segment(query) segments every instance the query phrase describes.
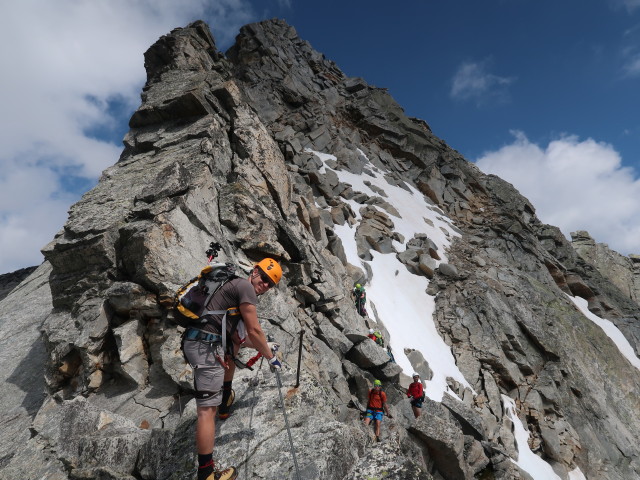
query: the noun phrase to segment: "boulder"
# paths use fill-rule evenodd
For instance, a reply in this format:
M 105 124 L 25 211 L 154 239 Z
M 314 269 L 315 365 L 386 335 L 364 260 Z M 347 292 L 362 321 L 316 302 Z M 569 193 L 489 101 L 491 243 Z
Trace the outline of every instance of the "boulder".
M 445 478 L 455 480 L 473 480 L 473 475 L 465 461 L 464 455 L 465 437 L 456 424 L 438 416 L 431 416 L 421 415 L 409 429 L 423 441 L 438 470 Z M 432 402 L 426 401 L 422 410 L 429 410 Z
M 390 359 L 385 350 L 374 342 L 367 338 L 367 339 L 356 345 L 349 351 L 347 358 L 360 367 L 366 369 L 368 369 L 381 366 L 389 362 Z

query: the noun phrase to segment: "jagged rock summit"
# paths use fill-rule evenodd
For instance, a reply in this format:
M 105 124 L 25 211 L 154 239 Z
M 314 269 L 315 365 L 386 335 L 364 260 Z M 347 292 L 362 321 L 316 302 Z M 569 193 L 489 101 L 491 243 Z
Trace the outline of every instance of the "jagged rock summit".
M 190 479 L 195 477 L 194 424 L 191 372 L 181 357 L 179 328 L 172 323 L 172 293 L 205 265 L 204 251 L 214 239 L 223 245 L 222 259 L 247 268 L 267 254 L 282 261 L 285 279 L 258 306 L 264 329 L 282 345 L 284 406 L 273 375 L 265 367 L 237 372 L 235 414 L 218 426 L 215 458 L 223 465 L 236 464 L 242 478 L 296 478 L 281 408 L 286 408 L 302 479 L 490 479 L 553 478 L 626 480 L 640 477 L 640 372 L 635 363 L 640 347 L 640 307 L 636 299 L 578 254 L 557 228 L 540 223 L 533 206 L 507 183 L 480 171 L 434 135 L 424 121 L 408 117 L 386 91 L 346 75 L 282 21 L 272 20 L 244 26 L 228 53 L 220 53 L 207 26 L 200 21 L 161 37 L 145 54 L 147 77 L 140 108 L 133 114 L 120 159 L 72 209 L 62 232 L 43 250 L 47 261 L 0 302 L 3 386 L 1 396 L 0 479 Z M 384 420 L 382 442 L 373 442 L 355 406 L 364 402 L 374 378 L 383 379 L 394 418 Z M 415 420 L 404 393 L 410 368 L 429 380 L 423 415 Z M 356 282 L 369 286 L 370 319 L 357 316 L 348 293 Z M 609 320 L 625 338 L 631 353 L 626 356 L 594 320 L 596 316 Z M 372 324 L 383 331 L 397 362 L 366 337 Z M 297 373 L 298 339 L 303 338 L 302 368 Z M 435 342 L 431 352 L 420 339 Z

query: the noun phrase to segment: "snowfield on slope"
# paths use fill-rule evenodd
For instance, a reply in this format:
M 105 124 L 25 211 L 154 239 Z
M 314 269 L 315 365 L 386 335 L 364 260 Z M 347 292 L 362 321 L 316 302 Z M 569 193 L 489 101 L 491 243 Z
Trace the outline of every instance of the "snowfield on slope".
M 513 423 L 513 431 L 518 452 L 518 456 L 517 460 L 511 460 L 519 467 L 530 475 L 535 480 L 562 480 L 554 471 L 551 466 L 530 450 L 528 442 L 529 432 L 518 417 L 515 411 L 515 401 L 506 395 L 501 395 L 504 410 L 506 415 L 510 418 Z
M 530 449 L 528 441 L 530 433 L 517 415 L 515 401 L 506 395 L 501 395 L 505 414 L 513 423 L 513 430 L 518 457 L 517 460 L 511 459 L 519 468 L 526 472 L 535 480 L 561 480 L 549 464 L 537 455 Z M 586 480 L 586 478 L 578 466 L 573 470 L 568 472 L 567 480 Z
M 345 200 L 356 214 L 356 225 L 334 225 L 334 230 L 341 240 L 349 263 L 364 268 L 366 262 L 372 270 L 372 276 L 366 285 L 368 310 L 371 320 L 372 306 L 390 335 L 389 342 L 393 350 L 395 360 L 406 375 L 411 375 L 414 369 L 404 352 L 405 348 L 420 351 L 434 374 L 432 379 L 425 382 L 426 386 L 425 392 L 430 399 L 441 402 L 445 392 L 458 397 L 448 386 L 446 379 L 450 377 L 473 390 L 458 368 L 450 348 L 440 336 L 434 321 L 435 297 L 425 293 L 430 281 L 425 277 L 413 274 L 397 259 L 395 253 L 384 254 L 371 250 L 373 260 L 365 261 L 358 256 L 355 236 L 357 226 L 361 220 L 360 209 L 363 205 L 353 200 Z M 323 163 L 319 173 L 325 173 L 327 169 L 334 171 L 341 182 L 351 185 L 353 190 L 374 197 L 381 197 L 372 187 L 382 190 L 388 196 L 384 199 L 396 209 L 400 217 L 394 215 L 379 206 L 372 206 L 388 215 L 394 223 L 394 231 L 402 234 L 406 243 L 419 233 L 425 234 L 438 246 L 438 254 L 441 258 L 436 264 L 447 262 L 446 252 L 453 237 L 460 236 L 452 222 L 438 207 L 430 205 L 422 193 L 407 183 L 408 190 L 389 183 L 381 170 L 369 163 L 370 174 L 366 172 L 360 175 L 343 170 L 330 169 L 326 162 L 337 158 L 330 154 L 307 150 L 317 156 Z M 530 450 L 528 443 L 529 432 L 516 414 L 514 400 L 503 394 L 504 419 L 510 419 L 513 423 L 515 443 L 519 458 L 511 460 L 535 480 L 561 480 L 549 464 Z M 586 480 L 578 467 L 568 473 L 568 480 Z M 406 246 L 394 240 L 393 245 L 398 252 L 404 251 Z M 358 149 L 359 154 L 368 161 L 364 153 Z
M 439 335 L 433 317 L 435 309 L 435 298 L 425 293 L 429 283 L 428 278 L 410 273 L 396 257 L 395 253 L 385 254 L 371 251 L 374 260 L 367 262 L 358 257 L 355 236 L 357 226 L 343 225 L 334 225 L 334 230 L 342 242 L 348 262 L 364 269 L 363 264 L 368 263 L 373 273 L 366 286 L 369 317 L 374 321 L 372 304 L 391 337 L 386 340 L 391 346 L 396 361 L 406 375 L 411 376 L 414 369 L 404 352 L 405 349 L 413 349 L 421 352 L 433 372 L 433 378 L 426 382 L 426 395 L 434 401 L 441 401 L 445 391 L 451 395 L 456 396 L 448 387 L 446 379 L 450 377 L 465 386 L 472 389 L 458 368 L 450 348 Z M 351 185 L 354 191 L 361 192 L 373 197 L 381 197 L 365 181 L 384 191 L 387 197 L 383 199 L 395 207 L 401 217 L 394 216 L 377 205 L 372 206 L 388 215 L 394 223 L 394 231 L 400 233 L 407 242 L 419 233 L 427 235 L 438 247 L 438 254 L 442 259 L 435 264 L 446 263 L 446 250 L 449 246 L 452 238 L 460 235 L 453 227 L 452 223 L 440 209 L 427 203 L 423 194 L 408 184 L 409 191 L 389 183 L 384 177 L 384 173 L 369 163 L 372 175 L 365 173 L 359 175 L 343 170 L 334 170 L 340 181 Z M 336 160 L 336 156 L 309 150 L 325 163 L 321 173 L 331 168 L 325 164 L 327 160 Z M 363 205 L 353 200 L 344 200 L 355 211 L 357 223 L 361 220 L 360 209 Z M 394 240 L 393 245 L 398 252 L 404 251 L 406 246 Z M 361 150 L 357 152 L 366 159 Z
M 588 301 L 580 297 L 574 297 L 567 295 L 567 297 L 571 300 L 581 313 L 594 323 L 600 327 L 603 331 L 615 344 L 622 355 L 634 366 L 640 370 L 640 359 L 636 355 L 634 349 L 626 338 L 618 328 L 611 321 L 597 316 L 588 309 Z

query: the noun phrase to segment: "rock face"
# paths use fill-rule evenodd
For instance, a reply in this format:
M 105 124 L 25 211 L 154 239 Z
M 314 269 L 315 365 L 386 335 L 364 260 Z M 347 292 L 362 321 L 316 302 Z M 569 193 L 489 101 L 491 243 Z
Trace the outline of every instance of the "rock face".
M 264 367 L 235 373 L 235 414 L 217 426 L 216 461 L 237 465 L 242 478 L 294 478 L 294 470 L 282 410 L 287 413 L 302 479 L 506 479 L 531 478 L 514 463 L 528 447 L 563 479 L 578 468 L 587 478 L 617 480 L 640 478 L 640 373 L 605 334 L 576 308 L 568 296 L 585 297 L 592 312 L 615 323 L 637 354 L 640 350 L 640 307 L 630 291 L 610 280 L 603 263 L 586 262 L 556 228 L 540 223 L 531 204 L 506 182 L 483 174 L 433 134 L 426 122 L 408 117 L 386 91 L 345 75 L 279 19 L 245 26 L 226 55 L 218 52 L 208 27 L 200 21 L 160 38 L 145 54 L 147 80 L 119 161 L 104 172 L 98 185 L 73 206 L 64 229 L 44 250 L 46 262 L 0 302 L 3 382 L 0 478 L 188 479 L 195 476 L 195 409 L 191 388 L 191 372 L 180 352 L 180 329 L 172 323 L 171 300 L 174 291 L 203 267 L 204 251 L 212 240 L 222 243 L 222 258 L 247 270 L 264 255 L 280 259 L 286 273 L 282 282 L 259 301 L 263 328 L 283 346 L 282 403 L 274 376 Z M 356 314 L 349 293 L 354 283 L 375 280 L 374 262 L 381 256 L 392 259 L 426 291 L 406 301 L 434 303 L 434 335 L 440 335 L 462 376 L 447 379 L 446 392 L 439 401 L 427 399 L 421 418 L 415 420 L 404 393 L 408 374 L 365 335 L 374 318 L 392 349 L 397 341 L 384 327 L 399 319 L 387 317 L 373 301 L 369 319 Z M 374 378 L 383 378 L 393 418 L 385 418 L 381 443 L 373 442 L 355 406 L 364 404 Z M 389 195 L 391 188 L 409 193 L 434 219 L 418 219 L 434 228 L 407 236 L 400 208 Z M 404 349 L 408 363 L 429 381 L 439 371 L 429 352 Z M 531 432 L 526 446 L 517 444 L 504 397 L 515 400 L 517 417 Z M 303 339 L 299 387 L 295 385 L 299 338 Z M 384 179 L 386 187 L 371 183 L 376 174 Z M 343 228 L 356 232 L 347 243 Z
M 583 260 L 597 269 L 605 278 L 616 286 L 633 301 L 640 304 L 640 255 L 631 255 L 626 257 L 610 249 L 606 244 L 598 243 L 585 231 L 578 231 L 571 233 L 573 247 Z
M 36 267 L 28 267 L 9 273 L 0 275 L 0 301 L 4 298 L 16 287 L 36 269 Z

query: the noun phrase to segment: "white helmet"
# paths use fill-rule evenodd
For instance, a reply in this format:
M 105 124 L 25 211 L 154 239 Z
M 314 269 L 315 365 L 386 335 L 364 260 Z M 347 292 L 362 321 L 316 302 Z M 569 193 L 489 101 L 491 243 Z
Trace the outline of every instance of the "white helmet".
M 369 334 L 373 334 L 374 332 L 374 331 L 371 327 L 369 330 Z
M 414 372 L 412 376 L 412 377 L 416 378 L 414 377 L 420 377 L 420 375 L 418 373 Z

